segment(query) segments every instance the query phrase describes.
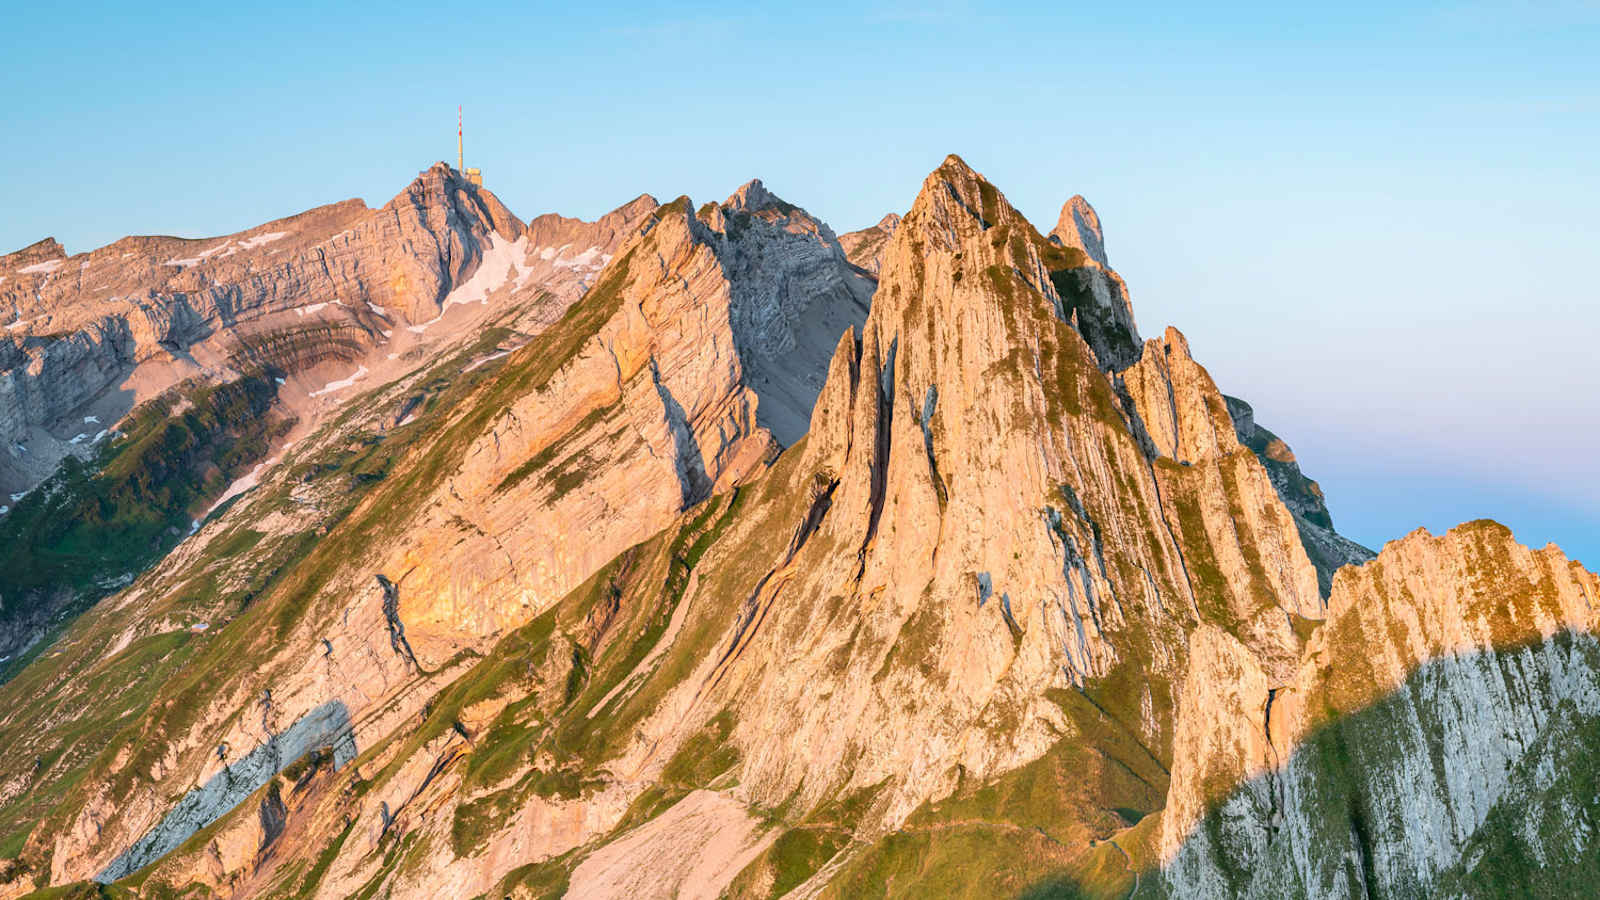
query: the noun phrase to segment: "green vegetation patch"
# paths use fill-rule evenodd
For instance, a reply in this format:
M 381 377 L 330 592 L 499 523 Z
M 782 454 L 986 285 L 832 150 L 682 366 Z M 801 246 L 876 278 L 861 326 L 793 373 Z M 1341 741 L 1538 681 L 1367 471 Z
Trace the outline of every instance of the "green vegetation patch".
M 725 895 L 734 898 L 761 898 L 776 900 L 807 880 L 851 842 L 850 833 L 836 828 L 804 826 L 786 830 L 730 883 Z
M 194 514 L 269 451 L 270 442 L 290 424 L 267 415 L 277 391 L 271 378 L 263 373 L 225 384 L 170 392 L 138 409 L 124 426 L 126 436 L 106 442 L 88 463 L 68 455 L 52 477 L 23 498 L 0 522 L 0 591 L 7 599 L 0 618 L 12 619 L 23 614 L 27 597 L 72 592 L 93 599 L 109 590 L 119 576 L 141 572 L 189 533 Z M 189 408 L 177 412 L 184 400 Z
M 724 709 L 699 731 L 685 742 L 667 764 L 662 772 L 662 781 L 670 785 L 704 787 L 737 764 L 739 757 L 738 751 L 729 741 L 735 719 L 731 709 Z

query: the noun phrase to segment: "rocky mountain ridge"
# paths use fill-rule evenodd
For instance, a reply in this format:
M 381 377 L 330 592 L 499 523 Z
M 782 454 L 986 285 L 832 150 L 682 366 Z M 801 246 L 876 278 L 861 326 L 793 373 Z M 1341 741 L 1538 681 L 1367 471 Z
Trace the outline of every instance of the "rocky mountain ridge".
M 506 347 L 490 347 L 482 358 L 506 351 L 558 318 L 657 204 L 643 196 L 592 223 L 552 216 L 539 217 L 528 229 L 487 190 L 471 185 L 442 163 L 434 165 L 381 209 L 351 199 L 213 240 L 134 236 L 71 258 L 52 238 L 0 260 L 0 314 L 9 320 L 0 348 L 0 488 L 11 496 L 0 508 L 0 529 L 17 524 L 4 518 L 69 455 L 89 462 L 121 452 L 110 444 L 139 442 L 130 411 L 163 398 L 182 409 L 216 386 L 261 380 L 272 394 L 272 413 L 287 424 L 235 465 L 209 475 L 197 492 L 214 503 L 248 485 L 251 468 L 339 413 L 360 386 L 393 379 L 473 342 L 492 324 L 504 330 Z M 78 586 L 23 587 L 0 583 L 0 656 L 9 656 L 39 637 L 52 620 L 103 591 Z M 97 574 L 101 580 L 126 582 L 138 569 L 118 568 Z M 243 423 L 220 422 L 221 429 L 237 431 Z M 189 525 L 181 515 L 171 540 Z M 208 504 L 186 510 L 198 518 Z M 8 534 L 13 543 L 35 538 Z
M 0 896 L 91 878 L 149 897 L 176 890 L 223 896 L 1335 896 L 1492 891 L 1534 861 L 1579 884 L 1592 853 L 1586 829 L 1562 836 L 1558 823 L 1592 815 L 1579 759 L 1595 720 L 1591 616 L 1600 581 L 1552 548 L 1529 552 L 1491 522 L 1404 538 L 1373 554 L 1337 536 L 1319 490 L 1244 402 L 1223 395 L 1176 328 L 1142 340 L 1092 206 L 1074 196 L 1049 236 L 1033 228 L 984 177 L 953 155 L 929 176 L 905 217 L 845 237 L 751 181 L 719 205 L 637 200 L 591 227 L 548 216 L 524 227 L 499 279 L 483 278 L 481 331 L 396 377 L 375 374 L 244 493 L 148 573 L 89 612 L 3 687 L 0 753 Z M 519 274 L 536 259 L 566 280 L 527 298 Z M 1506 820 L 1517 803 L 1538 810 L 1533 831 Z M 70 737 L 113 735 L 92 749 Z

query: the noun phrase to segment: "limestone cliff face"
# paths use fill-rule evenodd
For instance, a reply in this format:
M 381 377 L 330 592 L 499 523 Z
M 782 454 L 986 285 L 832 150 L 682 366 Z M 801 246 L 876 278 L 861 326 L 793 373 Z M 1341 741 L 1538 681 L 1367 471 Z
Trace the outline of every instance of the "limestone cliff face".
M 173 602 L 192 616 L 264 615 L 275 603 L 284 617 L 258 633 L 232 632 L 252 644 L 247 672 L 216 656 L 193 663 L 220 673 L 192 700 L 133 718 L 134 746 L 161 752 L 157 763 L 135 748 L 76 762 L 94 772 L 49 838 L 50 882 L 93 876 L 114 880 L 156 858 L 269 781 L 276 770 L 321 743 L 366 748 L 423 708 L 432 694 L 461 675 L 460 662 L 544 610 L 608 560 L 672 522 L 682 510 L 753 476 L 791 438 L 796 409 L 809 407 L 825 367 L 838 333 L 863 321 L 871 285 L 852 270 L 827 227 L 751 183 L 723 204 L 691 214 L 687 199 L 653 210 L 642 222 L 626 208 L 616 218 L 631 231 L 598 284 L 552 325 L 515 348 L 486 354 L 483 342 L 438 365 L 413 369 L 308 437 L 265 476 L 269 492 L 209 529 L 85 623 L 88 635 L 120 614 L 130 618 L 126 641 L 169 635 Z M 229 563 L 255 576 L 203 575 L 220 533 L 237 536 L 241 527 L 263 547 Z M 487 295 L 514 317 L 523 310 L 503 282 Z M 93 651 L 81 644 L 72 665 L 94 665 Z M 389 817 L 406 799 L 385 794 Z M 64 682 L 51 689 L 76 697 L 82 690 Z M 276 600 L 252 606 L 258 591 L 270 591 Z M 194 578 L 215 587 L 195 597 Z M 241 703 L 261 714 L 233 715 Z
M 538 219 L 510 246 L 498 238 L 433 320 L 480 307 L 482 334 L 381 380 L 262 473 L 262 482 L 131 586 L 90 612 L 1 692 L 0 831 L 27 830 L 16 860 L 0 870 L 0 895 L 88 877 L 224 897 L 307 896 L 851 897 L 864 895 L 1321 896 L 1478 891 L 1511 861 L 1538 859 L 1578 879 L 1588 858 L 1593 798 L 1583 769 L 1599 707 L 1591 617 L 1600 582 L 1552 548 L 1528 552 L 1490 522 L 1391 543 L 1377 559 L 1336 569 L 1331 517 L 1285 446 L 1221 392 L 1176 328 L 1141 341 L 1092 207 L 1074 197 L 1047 238 L 960 158 L 934 170 L 879 252 L 838 238 L 821 222 L 751 181 L 720 204 L 637 200 L 596 223 Z M 91 686 L 128 683 L 114 704 Z
M 1055 273 L 1054 278 L 1074 322 L 1094 349 L 1102 368 L 1121 370 L 1138 358 L 1139 337 L 1126 284 L 1107 262 L 1103 233 L 1098 215 L 1082 196 L 1074 196 L 1063 207 L 1057 225 L 1048 235 L 1051 242 L 1075 252 L 1080 264 Z
M 520 261 L 523 226 L 495 197 L 438 163 L 379 210 L 352 199 L 213 240 L 131 236 L 93 252 L 69 256 L 52 240 L 0 259 L 0 483 L 0 517 L 37 515 L 39 503 L 23 499 L 71 456 L 95 469 L 140 417 L 132 411 L 162 404 L 180 414 L 217 388 L 247 379 L 275 383 L 270 417 L 284 427 L 246 429 L 251 439 L 190 471 L 166 471 L 163 461 L 144 456 L 155 468 L 137 477 L 165 479 L 170 497 L 195 484 L 189 515 L 199 517 L 238 480 L 282 445 L 301 439 L 372 383 L 383 383 L 473 340 L 491 317 L 526 318 L 521 301 L 545 282 L 561 291 L 560 273 L 536 273 Z M 0 576 L 0 656 L 13 656 L 43 634 L 45 624 L 76 614 L 85 604 L 132 579 L 142 567 L 130 565 L 85 573 L 71 585 Z M 169 548 L 190 524 L 182 510 L 125 511 L 132 519 L 176 518 L 168 534 L 140 539 Z M 175 438 L 172 453 L 180 457 L 199 437 Z M 50 559 L 59 548 L 42 546 L 33 549 Z M 104 502 L 96 516 L 114 515 Z M 127 494 L 113 484 L 104 493 Z
M 1593 798 L 1572 797 L 1566 786 L 1593 768 L 1591 733 L 1600 717 L 1600 648 L 1593 636 L 1600 581 L 1552 547 L 1531 552 L 1495 523 L 1477 521 L 1436 537 L 1421 530 L 1390 544 L 1372 561 L 1336 575 L 1326 621 L 1312 634 L 1300 666 L 1286 678 L 1270 676 L 1236 641 L 1215 631 L 1197 635 L 1180 711 L 1169 802 L 1161 823 L 1165 890 L 1182 897 L 1329 897 L 1434 895 L 1446 884 L 1498 893 L 1548 865 L 1559 878 L 1593 853 L 1593 829 L 1571 826 L 1592 816 Z M 1475 879 L 1474 870 L 1486 851 L 1496 860 Z
M 1126 724 L 1147 747 L 1166 745 L 1164 680 L 1183 671 L 1182 635 L 1200 618 L 1216 615 L 1268 658 L 1287 658 L 1296 646 L 1288 615 L 1318 612 L 1315 576 L 1283 508 L 1254 455 L 1237 447 L 1221 396 L 1186 355 L 1176 366 L 1179 390 L 1161 413 L 1185 432 L 1217 435 L 1182 461 L 1155 458 L 1141 445 L 1113 385 L 1072 323 L 1051 276 L 1083 261 L 1040 237 L 985 180 L 953 157 L 929 178 L 886 252 L 872 311 L 860 337 L 842 340 L 814 415 L 801 466 L 813 483 L 811 512 L 795 522 L 792 549 L 745 604 L 725 654 L 742 662 L 718 677 L 717 697 L 741 711 L 735 739 L 752 751 L 739 780 L 754 795 L 774 804 L 797 790 L 802 804 L 835 793 L 886 784 L 876 822 L 897 827 L 919 804 L 952 791 L 958 776 L 985 778 L 1034 759 L 1060 735 L 1081 726 L 1047 698 L 1051 690 L 1091 690 L 1137 666 L 1148 683 L 1130 698 Z M 787 647 L 825 647 L 837 652 L 796 657 Z
M 518 243 L 524 227 L 489 191 L 469 185 L 445 165 L 437 163 L 381 209 L 368 209 L 358 200 L 345 201 L 212 240 L 134 236 L 70 258 L 51 240 L 0 259 L 0 447 L 0 489 L 26 491 L 49 473 L 64 453 L 82 451 L 86 416 L 108 428 L 133 406 L 191 377 L 224 381 L 252 366 L 271 366 L 290 376 L 333 363 L 353 369 L 399 331 L 440 317 L 454 288 L 468 282 L 497 245 Z
M 873 226 L 839 236 L 841 245 L 851 263 L 876 277 L 882 267 L 882 258 L 890 240 L 902 221 L 901 216 L 895 213 L 888 213 Z
M 752 182 L 724 202 L 691 214 L 687 197 L 656 210 L 638 238 L 622 245 L 594 290 L 552 332 L 572 357 L 543 360 L 524 394 L 511 401 L 467 451 L 460 468 L 439 486 L 423 522 L 384 565 L 401 587 L 401 610 L 421 654 L 435 660 L 527 620 L 566 594 L 617 553 L 659 531 L 682 510 L 751 477 L 801 434 L 838 333 L 864 320 L 871 285 L 851 271 L 828 227 Z

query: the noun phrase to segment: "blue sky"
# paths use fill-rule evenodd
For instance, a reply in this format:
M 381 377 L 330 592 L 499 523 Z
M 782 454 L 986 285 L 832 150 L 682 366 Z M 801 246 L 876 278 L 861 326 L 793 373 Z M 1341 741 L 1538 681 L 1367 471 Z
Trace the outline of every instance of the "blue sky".
M 640 193 L 718 199 L 752 176 L 846 231 L 908 206 L 921 180 L 949 151 L 962 154 L 1044 229 L 1070 194 L 1083 192 L 1102 213 L 1111 260 L 1129 281 L 1143 332 L 1177 324 L 1226 392 L 1247 398 L 1323 484 L 1340 528 L 1374 547 L 1421 524 L 1437 532 L 1467 518 L 1497 517 L 1535 547 L 1551 540 L 1600 568 L 1600 486 L 1591 461 L 1600 445 L 1600 289 L 1594 266 L 1600 179 L 1600 3 L 1487 1 L 1431 4 L 1141 4 L 1014 4 L 1003 14 L 973 4 L 815 3 L 800 9 L 647 4 L 593 6 L 392 4 L 379 20 L 357 7 L 77 4 L 69 18 L 36 4 L 9 9 L 0 76 L 8 87 L 0 152 L 0 249 L 55 235 L 76 253 L 129 233 L 220 234 L 353 195 L 382 204 L 434 159 L 453 159 L 454 106 L 466 105 L 469 165 L 524 219 L 550 210 L 590 218 Z

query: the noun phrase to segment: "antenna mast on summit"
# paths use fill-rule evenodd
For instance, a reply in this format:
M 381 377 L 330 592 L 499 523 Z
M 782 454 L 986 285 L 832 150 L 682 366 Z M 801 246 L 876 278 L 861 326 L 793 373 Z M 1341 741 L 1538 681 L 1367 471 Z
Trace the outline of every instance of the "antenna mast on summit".
M 481 170 L 477 168 L 465 168 L 464 163 L 464 151 L 462 117 L 462 107 L 458 105 L 458 170 L 469 184 L 481 187 L 483 183 Z

